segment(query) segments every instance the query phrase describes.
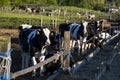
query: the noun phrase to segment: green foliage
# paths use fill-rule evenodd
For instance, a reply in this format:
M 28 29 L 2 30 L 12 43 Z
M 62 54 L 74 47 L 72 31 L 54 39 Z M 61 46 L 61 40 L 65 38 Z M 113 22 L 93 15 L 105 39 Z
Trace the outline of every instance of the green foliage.
M 104 4 L 105 0 L 81 0 L 80 3 L 80 7 L 91 9 L 96 9 L 97 10 L 104 7 Z
M 104 9 L 104 5 L 103 4 L 99 4 L 99 3 L 95 5 L 94 10 L 98 10 L 103 11 Z
M 9 0 L 0 0 L 0 5 L 3 6 L 8 6 L 9 4 Z
M 11 5 L 11 3 L 15 5 L 31 4 L 50 4 L 56 6 L 74 6 L 90 9 L 97 9 L 95 8 L 100 9 L 104 7 L 104 4 L 108 3 L 107 4 L 107 5 L 111 5 L 110 6 L 114 4 L 119 7 L 120 5 L 120 0 L 0 0 L 0 6 L 7 6 Z
M 57 5 L 57 1 L 55 0 L 48 0 L 47 3 L 50 4 L 57 6 L 55 5 Z
M 80 8 L 81 7 L 89 9 L 92 9 L 93 7 L 92 8 L 91 3 L 87 2 L 90 0 L 81 0 L 80 4 Z
M 13 0 L 13 2 L 12 3 L 16 5 L 22 5 L 23 3 L 23 1 L 21 0 Z
M 115 2 L 116 6 L 120 7 L 120 0 L 115 0 Z

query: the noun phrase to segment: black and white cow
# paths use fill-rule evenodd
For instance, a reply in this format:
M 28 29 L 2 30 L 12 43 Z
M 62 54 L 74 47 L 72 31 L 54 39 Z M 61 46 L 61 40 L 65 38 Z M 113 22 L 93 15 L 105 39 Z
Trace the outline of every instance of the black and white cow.
M 70 40 L 71 38 L 70 43 L 70 49 L 75 49 L 72 47 L 74 47 L 76 42 L 78 43 L 77 47 L 78 45 L 78 54 L 80 54 L 80 46 L 81 42 L 80 39 L 81 41 L 84 36 L 84 27 L 76 23 L 72 23 L 66 24 L 68 23 L 62 23 L 64 24 L 60 24 L 59 29 L 60 37 L 63 38 L 64 36 L 64 32 L 66 31 L 70 31 Z M 72 51 L 74 50 L 70 50 Z
M 29 25 L 25 27 L 26 26 L 22 25 L 19 27 L 19 33 L 20 45 L 22 53 L 22 69 L 27 68 L 25 67 L 29 67 L 28 66 L 29 59 L 31 59 L 34 66 L 35 65 L 37 64 L 35 56 L 37 56 L 39 58 L 40 62 L 43 61 L 44 61 L 45 57 L 44 52 L 45 54 L 46 48 L 46 46 L 50 44 L 49 36 L 50 32 L 51 31 L 47 28 L 37 27 L 30 27 Z M 42 70 L 40 70 L 40 74 L 42 77 L 43 68 L 43 66 L 39 68 Z M 33 76 L 37 75 L 36 74 L 36 71 L 34 70 Z
M 86 26 L 86 33 L 85 33 L 86 35 L 85 35 L 86 36 L 83 41 L 85 44 L 84 45 L 86 45 L 86 42 L 88 44 L 92 43 L 92 45 L 95 45 L 96 47 L 102 48 L 102 44 L 101 44 L 100 40 L 103 39 L 104 36 L 104 32 L 101 32 L 102 31 L 102 27 L 100 26 L 101 22 L 97 20 L 93 20 L 94 21 L 88 22 L 87 26 Z M 99 33 L 103 35 L 98 35 Z M 100 32 L 101 32 L 101 33 Z
M 84 28 L 84 32 L 85 36 L 89 36 L 87 35 L 91 34 L 92 31 L 92 34 L 96 34 L 102 30 L 101 27 L 102 29 L 101 24 L 102 24 L 101 21 L 97 20 L 87 22 L 89 21 L 86 21 L 82 20 L 81 23 L 81 24 Z
M 60 34 L 55 30 L 51 30 L 50 35 L 49 34 L 50 41 L 51 43 L 47 49 L 47 52 L 45 53 L 47 53 L 45 57 L 45 59 L 49 58 L 57 53 L 59 53 L 60 50 L 61 52 L 60 45 Z M 55 60 L 45 65 L 45 73 L 49 73 L 52 74 L 56 71 L 59 71 L 61 68 L 62 64 L 61 63 L 61 59 L 60 58 L 57 60 Z M 73 58 L 72 60 L 72 56 L 70 56 L 70 64 L 69 64 L 71 68 L 74 63 Z
M 59 48 L 59 43 L 60 45 L 59 40 L 59 36 L 60 36 L 58 32 L 55 30 L 51 30 L 50 33 L 49 37 L 51 44 L 47 47 L 46 56 L 45 54 L 45 59 L 47 59 L 51 57 L 60 51 Z M 52 74 L 56 71 L 60 69 L 61 65 L 60 59 L 53 61 L 45 65 L 45 73 L 49 73 Z
M 51 43 L 50 46 L 55 47 L 53 48 L 57 51 L 61 51 L 59 50 L 60 40 L 60 35 L 57 31 L 51 30 L 49 37 Z
M 105 44 L 103 43 L 108 41 L 113 37 L 107 32 L 102 32 L 98 34 L 99 39 L 102 45 L 103 44 Z

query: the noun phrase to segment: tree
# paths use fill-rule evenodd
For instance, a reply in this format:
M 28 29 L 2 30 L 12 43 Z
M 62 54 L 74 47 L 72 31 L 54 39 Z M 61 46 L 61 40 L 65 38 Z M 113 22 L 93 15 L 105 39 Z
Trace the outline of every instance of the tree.
M 78 6 L 85 8 L 92 9 L 92 6 L 90 4 L 90 0 L 81 0 L 80 3 L 80 5 Z
M 24 2 L 21 0 L 13 0 L 13 4 L 16 5 L 22 5 Z
M 120 0 L 115 0 L 115 3 L 117 7 L 120 7 Z
M 93 9 L 96 10 L 104 11 L 104 4 L 101 4 L 97 3 L 94 7 Z
M 2 6 L 6 6 L 10 5 L 10 1 L 8 0 L 0 0 L 0 5 Z
M 57 1 L 55 0 L 47 0 L 47 2 L 48 4 L 57 5 Z
M 96 10 L 103 10 L 104 8 L 105 0 L 95 0 L 95 4 L 93 9 Z

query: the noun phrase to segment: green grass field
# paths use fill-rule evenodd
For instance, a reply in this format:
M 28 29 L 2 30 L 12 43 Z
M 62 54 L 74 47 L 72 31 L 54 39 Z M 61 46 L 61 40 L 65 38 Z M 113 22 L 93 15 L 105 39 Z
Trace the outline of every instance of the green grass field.
M 17 13 L 11 13 L 1 12 L 0 15 L 0 17 L 11 18 L 24 18 L 37 19 L 42 19 L 40 18 L 48 20 L 55 19 L 59 19 L 59 18 L 55 16 L 53 17 L 46 16 L 40 15 L 31 14 Z
M 104 16 L 108 16 L 108 14 L 102 12 L 90 10 L 80 8 L 71 6 L 65 6 L 57 7 L 51 6 L 45 9 L 56 9 L 67 10 L 68 12 L 66 16 L 63 16 L 63 12 L 62 11 L 60 16 L 58 16 L 55 14 L 52 15 L 54 16 L 46 16 L 46 13 L 38 14 L 30 13 L 26 13 L 22 11 L 11 11 L 7 10 L 3 11 L 0 11 L 0 28 L 16 28 L 20 25 L 25 23 L 29 23 L 33 25 L 40 25 L 41 18 L 43 21 L 43 26 L 50 26 L 52 24 L 51 21 L 52 20 L 57 20 L 57 25 L 59 25 L 61 23 L 65 22 L 67 19 L 69 22 L 74 21 L 79 21 L 83 19 L 85 19 L 86 21 L 87 17 L 87 16 L 82 15 L 79 17 L 75 14 L 78 12 L 82 12 L 86 11 L 94 13 L 98 16 L 95 17 L 99 18 L 99 16 L 104 15 Z

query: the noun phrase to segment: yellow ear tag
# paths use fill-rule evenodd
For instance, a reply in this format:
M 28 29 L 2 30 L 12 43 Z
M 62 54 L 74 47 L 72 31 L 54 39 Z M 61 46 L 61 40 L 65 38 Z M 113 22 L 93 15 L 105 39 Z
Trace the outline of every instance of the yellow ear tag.
M 53 33 L 51 33 L 51 36 L 53 36 Z
M 40 33 L 41 32 L 37 31 L 37 35 L 40 35 Z

